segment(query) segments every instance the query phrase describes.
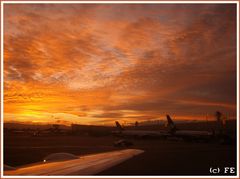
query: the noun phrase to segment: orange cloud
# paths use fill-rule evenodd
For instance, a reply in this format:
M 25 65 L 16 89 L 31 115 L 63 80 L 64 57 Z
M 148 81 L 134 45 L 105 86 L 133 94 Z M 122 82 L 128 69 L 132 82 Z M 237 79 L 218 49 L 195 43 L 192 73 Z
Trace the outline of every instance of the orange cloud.
M 117 119 L 130 121 L 134 120 L 147 120 L 163 118 L 166 113 L 193 119 L 208 113 L 214 113 L 217 109 L 236 116 L 236 6 L 230 4 L 196 5 L 160 4 L 156 5 L 118 4 L 114 5 L 66 4 L 7 4 L 4 8 L 4 121 L 36 122 L 52 123 L 56 122 L 69 124 L 73 123 L 93 124 L 112 123 Z

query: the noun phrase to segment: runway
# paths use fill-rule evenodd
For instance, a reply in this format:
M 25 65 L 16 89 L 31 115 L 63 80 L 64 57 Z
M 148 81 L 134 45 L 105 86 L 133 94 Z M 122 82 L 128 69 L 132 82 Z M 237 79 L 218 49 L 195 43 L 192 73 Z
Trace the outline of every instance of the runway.
M 146 151 L 145 152 L 137 156 L 121 162 L 116 165 L 98 172 L 93 175 L 106 176 L 125 176 L 140 175 L 144 176 L 181 175 L 209 175 L 209 167 L 236 167 L 236 145 L 222 145 L 215 143 L 195 143 L 180 141 L 156 140 L 138 140 L 130 139 L 133 143 L 132 148 Z M 78 156 L 83 156 L 88 155 L 93 156 L 93 154 L 100 153 L 112 152 L 125 148 L 117 148 L 113 146 L 114 141 L 119 140 L 119 138 L 113 137 L 75 137 L 71 136 L 30 138 L 18 136 L 10 136 L 5 138 L 4 155 L 4 164 L 19 168 L 18 167 L 41 161 L 48 155 L 52 153 L 63 152 L 71 153 Z M 215 174 L 216 175 L 223 175 L 223 173 Z

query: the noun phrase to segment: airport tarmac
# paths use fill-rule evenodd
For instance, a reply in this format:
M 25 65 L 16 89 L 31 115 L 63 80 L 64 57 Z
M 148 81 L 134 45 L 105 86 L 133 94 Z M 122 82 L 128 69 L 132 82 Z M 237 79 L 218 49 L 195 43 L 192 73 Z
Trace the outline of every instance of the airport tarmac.
M 144 150 L 145 152 L 122 163 L 100 173 L 97 175 L 222 175 L 223 174 L 224 167 L 236 167 L 236 145 L 222 145 L 215 143 L 194 143 L 179 141 L 136 139 L 131 140 L 134 144 L 131 148 Z M 61 152 L 66 152 L 78 155 L 92 154 L 102 152 L 117 150 L 120 149 L 113 146 L 114 141 L 118 140 L 119 138 L 110 136 L 104 137 L 76 136 L 50 136 L 40 137 L 18 136 L 5 136 L 4 141 L 4 163 L 15 167 L 31 163 L 42 161 L 44 157 L 52 153 Z M 210 174 L 210 167 L 220 167 L 220 174 Z M 231 175 L 230 173 L 226 173 L 226 175 Z

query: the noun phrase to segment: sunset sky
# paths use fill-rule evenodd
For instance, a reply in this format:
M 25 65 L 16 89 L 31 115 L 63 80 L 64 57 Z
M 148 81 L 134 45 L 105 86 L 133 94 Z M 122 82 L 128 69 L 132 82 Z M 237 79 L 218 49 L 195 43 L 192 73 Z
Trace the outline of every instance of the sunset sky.
M 106 125 L 113 124 L 115 120 L 131 122 L 149 120 L 165 119 L 165 114 L 169 114 L 178 119 L 205 119 L 206 114 L 212 115 L 217 109 L 234 118 L 236 114 L 236 6 L 231 4 L 120 4 L 4 4 L 4 122 L 60 123 L 69 125 L 73 123 Z

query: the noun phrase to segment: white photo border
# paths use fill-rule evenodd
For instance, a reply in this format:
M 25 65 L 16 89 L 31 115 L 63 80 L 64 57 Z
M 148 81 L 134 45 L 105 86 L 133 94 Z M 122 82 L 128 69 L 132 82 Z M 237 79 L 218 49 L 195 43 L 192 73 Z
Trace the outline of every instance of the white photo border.
M 1 173 L 0 177 L 3 178 L 239 178 L 239 1 L 136 1 L 93 1 L 88 1 L 1 1 L 1 164 Z M 236 4 L 236 26 L 236 38 L 237 36 L 236 43 L 236 47 L 237 53 L 236 51 L 237 59 L 236 57 L 237 63 L 236 62 L 237 75 L 236 81 L 237 87 L 237 114 L 236 118 L 237 126 L 237 150 L 236 171 L 237 171 L 235 176 L 226 176 L 228 175 L 218 176 L 209 175 L 201 176 L 167 176 L 161 176 L 163 175 L 157 176 L 124 176 L 126 175 L 118 176 L 93 176 L 95 175 L 87 176 L 82 175 L 76 176 L 7 176 L 3 175 L 4 160 L 3 149 L 3 136 L 4 106 L 4 62 L 3 64 L 4 58 L 4 27 L 3 29 L 4 21 L 4 4 Z

